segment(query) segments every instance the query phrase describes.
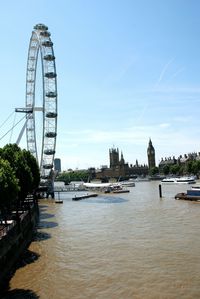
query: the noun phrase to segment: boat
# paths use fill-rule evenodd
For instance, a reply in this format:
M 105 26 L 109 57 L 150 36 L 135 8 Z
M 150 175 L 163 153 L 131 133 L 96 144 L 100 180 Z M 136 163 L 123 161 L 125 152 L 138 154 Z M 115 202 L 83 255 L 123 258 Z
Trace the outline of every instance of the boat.
M 176 183 L 176 178 L 166 178 L 161 181 L 163 183 Z
M 115 183 L 84 183 L 83 186 L 88 190 L 92 190 L 96 192 L 101 192 L 108 193 L 112 192 L 112 191 L 117 189 L 121 189 L 122 187 L 121 183 L 117 183 L 119 182 Z
M 117 182 L 115 183 L 85 183 L 83 184 L 85 188 L 89 189 L 87 190 L 92 190 L 96 192 L 111 193 L 126 193 L 131 191 L 125 188 L 121 183 L 122 182 Z M 72 200 L 76 200 L 78 199 L 74 199 Z M 134 183 L 133 181 L 132 183 Z M 133 184 L 132 185 L 133 187 Z
M 160 181 L 166 177 L 163 175 L 151 175 L 153 176 L 149 176 L 149 180 L 154 181 Z
M 193 190 L 200 190 L 200 184 L 195 184 L 197 185 L 191 186 L 192 191 Z
M 63 200 L 59 199 L 55 199 L 55 203 L 59 204 L 63 203 Z
M 103 183 L 96 182 L 92 183 L 83 183 L 83 187 L 86 189 L 95 191 L 94 190 L 97 192 L 98 191 L 103 191 L 107 189 L 112 189 L 114 187 L 120 185 L 117 183 Z
M 127 193 L 131 191 L 127 189 L 122 189 L 124 188 L 120 189 L 117 189 L 112 191 L 112 193 L 116 193 L 114 194 L 118 193 L 116 194 L 121 193 Z
M 139 177 L 134 180 L 137 182 L 145 182 L 150 181 L 149 177 L 143 177 L 145 178 L 141 177 Z
M 90 194 L 82 195 L 78 196 L 76 195 L 71 199 L 75 201 L 76 201 L 88 198 L 92 197 L 96 197 L 99 195 L 97 193 L 94 193 Z
M 166 178 L 161 181 L 163 183 L 179 183 L 188 184 L 192 184 L 196 183 L 196 178 L 193 176 L 184 176 L 182 177 L 170 177 Z
M 135 182 L 131 181 L 133 180 L 130 180 L 126 181 L 120 181 L 120 184 L 125 187 L 135 187 Z
M 183 177 L 177 178 L 177 183 L 185 183 L 192 184 L 196 182 L 196 178 L 193 176 L 187 176 Z
M 200 201 L 200 188 L 199 190 L 195 190 L 191 189 L 189 190 L 187 190 L 185 194 L 185 192 L 179 193 L 175 195 L 175 199 L 184 200 L 196 201 Z

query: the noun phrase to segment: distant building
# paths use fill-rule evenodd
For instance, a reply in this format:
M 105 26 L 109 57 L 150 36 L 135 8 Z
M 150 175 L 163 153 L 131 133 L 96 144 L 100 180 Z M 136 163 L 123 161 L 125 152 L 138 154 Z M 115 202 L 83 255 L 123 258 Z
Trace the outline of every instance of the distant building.
M 109 150 L 110 166 L 110 168 L 114 168 L 119 165 L 119 151 L 118 147 L 116 150 L 113 146 L 113 148 Z
M 164 167 L 167 166 L 171 166 L 176 164 L 178 163 L 179 164 L 183 163 L 181 162 L 182 160 L 182 156 L 180 156 L 179 163 L 178 162 L 178 161 L 174 156 L 172 157 L 166 157 L 163 159 L 162 157 L 160 162 L 159 165 L 159 171 L 162 172 L 163 172 Z
M 61 171 L 61 159 L 59 158 L 55 158 L 54 161 L 54 169 L 60 173 Z
M 176 156 L 170 157 L 161 158 L 161 160 L 159 164 L 159 171 L 162 172 L 165 166 L 169 166 L 178 165 L 183 166 L 189 162 L 190 161 L 199 161 L 200 159 L 200 153 L 199 153 L 193 152 L 195 153 L 190 153 L 182 155 L 181 155 L 177 158 L 174 157 Z
M 146 165 L 139 165 L 138 161 L 136 159 L 136 164 L 134 165 L 131 164 L 130 167 L 128 163 L 126 163 L 122 152 L 119 155 L 119 149 L 114 147 L 110 149 L 109 150 L 110 169 L 109 167 L 104 166 L 100 169 L 96 171 L 96 178 L 104 180 L 111 178 L 116 178 L 116 179 L 132 177 L 139 175 L 140 176 L 146 176 L 148 173 L 148 166 Z
M 155 167 L 156 166 L 155 159 L 155 150 L 152 144 L 152 142 L 150 138 L 149 143 L 147 150 L 148 164 L 149 169 L 151 169 Z

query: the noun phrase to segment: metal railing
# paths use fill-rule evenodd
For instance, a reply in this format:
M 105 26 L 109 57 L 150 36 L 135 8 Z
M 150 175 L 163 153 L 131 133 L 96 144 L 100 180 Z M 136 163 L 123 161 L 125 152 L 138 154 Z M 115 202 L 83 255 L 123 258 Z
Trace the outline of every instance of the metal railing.
M 7 226 L 5 223 L 1 223 L 0 226 L 0 239 L 2 239 L 6 234 L 7 236 L 8 231 L 9 231 L 16 225 L 16 221 L 14 220 L 8 220 L 7 222 Z

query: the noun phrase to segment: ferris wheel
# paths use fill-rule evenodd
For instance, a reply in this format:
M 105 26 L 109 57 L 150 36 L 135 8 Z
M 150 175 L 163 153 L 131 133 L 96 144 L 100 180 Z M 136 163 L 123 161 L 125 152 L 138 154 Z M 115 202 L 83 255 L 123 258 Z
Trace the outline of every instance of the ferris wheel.
M 26 112 L 26 133 L 27 149 L 31 152 L 38 162 L 40 169 L 41 180 L 46 181 L 49 177 L 53 168 L 53 165 L 56 147 L 57 127 L 57 78 L 53 43 L 50 38 L 51 34 L 48 30 L 48 27 L 42 24 L 35 25 L 31 35 L 28 53 L 26 76 L 26 107 L 24 112 Z M 41 63 L 42 93 L 42 106 L 36 106 L 36 84 L 37 66 L 40 55 Z M 42 114 L 42 121 L 39 129 L 41 133 L 40 141 L 36 129 L 37 122 L 36 119 L 36 113 L 40 111 Z M 38 141 L 41 145 L 40 151 L 38 148 Z

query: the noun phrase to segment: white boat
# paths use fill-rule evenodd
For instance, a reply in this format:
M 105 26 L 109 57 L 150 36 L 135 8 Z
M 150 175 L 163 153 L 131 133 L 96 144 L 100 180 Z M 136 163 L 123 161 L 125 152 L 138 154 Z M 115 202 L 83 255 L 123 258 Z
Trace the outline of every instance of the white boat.
M 166 178 L 161 181 L 161 182 L 166 183 L 176 183 L 177 178 Z
M 162 180 L 163 183 L 177 183 L 190 184 L 194 184 L 196 182 L 196 178 L 193 176 L 185 176 L 181 177 L 169 177 Z
M 196 182 L 196 178 L 193 176 L 186 176 L 178 178 L 177 179 L 177 183 L 183 183 L 192 184 Z
M 120 184 L 125 187 L 135 187 L 135 182 L 134 182 L 130 180 L 126 181 L 120 181 Z
M 86 189 L 91 190 L 95 190 L 97 192 L 112 193 L 123 193 L 130 192 L 130 190 L 128 190 L 124 187 L 126 186 L 122 186 L 121 182 L 118 182 L 114 183 L 84 183 L 83 185 Z
M 95 182 L 97 183 L 93 182 L 95 183 L 83 183 L 83 185 L 86 189 L 97 190 L 101 191 L 102 190 L 113 189 L 111 190 L 116 189 L 122 188 L 122 187 L 121 183 L 101 183 Z
M 115 184 L 117 183 L 100 183 L 96 182 L 98 183 L 83 183 L 83 186 L 89 189 L 91 189 L 89 188 L 93 189 L 97 188 L 95 189 L 106 188 L 111 187 Z
M 191 190 L 195 190 L 200 191 L 200 184 L 195 184 L 197 185 L 191 186 Z

